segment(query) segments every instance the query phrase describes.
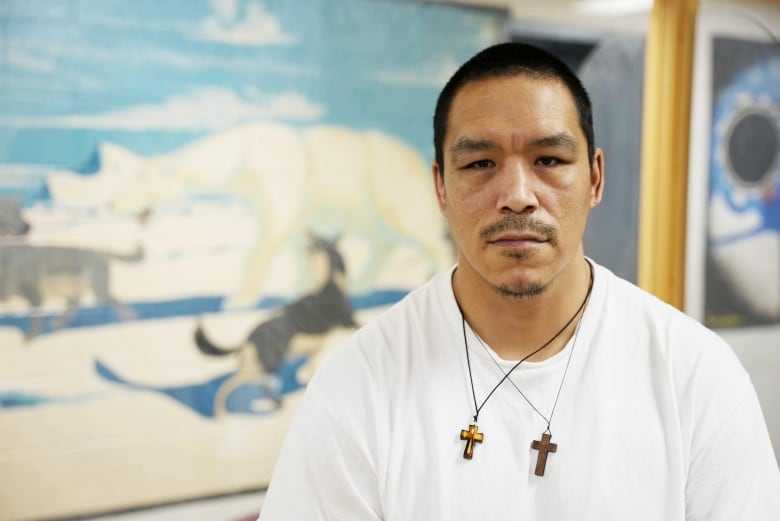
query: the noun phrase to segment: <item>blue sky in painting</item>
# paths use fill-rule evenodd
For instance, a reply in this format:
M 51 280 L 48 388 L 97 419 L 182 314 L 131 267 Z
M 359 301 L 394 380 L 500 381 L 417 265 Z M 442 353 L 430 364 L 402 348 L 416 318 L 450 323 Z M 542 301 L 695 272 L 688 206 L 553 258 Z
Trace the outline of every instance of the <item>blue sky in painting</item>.
M 0 3 L 0 194 L 19 193 L 29 198 L 46 197 L 40 185 L 50 169 L 94 170 L 98 143 L 111 141 L 145 156 L 170 151 L 205 135 L 253 120 L 275 121 L 297 126 L 338 125 L 360 130 L 377 129 L 396 136 L 415 147 L 427 160 L 432 157 L 430 121 L 436 94 L 458 63 L 500 36 L 499 12 L 405 1 L 353 0 L 216 0 L 212 1 L 104 0 L 6 0 Z

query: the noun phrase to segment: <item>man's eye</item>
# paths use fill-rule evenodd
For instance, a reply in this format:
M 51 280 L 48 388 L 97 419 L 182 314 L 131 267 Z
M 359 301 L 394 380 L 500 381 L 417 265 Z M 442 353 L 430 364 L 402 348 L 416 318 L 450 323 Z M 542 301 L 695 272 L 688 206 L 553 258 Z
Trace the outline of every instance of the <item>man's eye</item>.
M 542 166 L 546 167 L 550 167 L 555 166 L 561 162 L 557 159 L 552 157 L 542 157 L 538 159 L 537 159 L 536 163 Z
M 483 169 L 492 168 L 494 165 L 493 161 L 485 159 L 476 161 L 470 163 L 465 167 L 468 169 Z

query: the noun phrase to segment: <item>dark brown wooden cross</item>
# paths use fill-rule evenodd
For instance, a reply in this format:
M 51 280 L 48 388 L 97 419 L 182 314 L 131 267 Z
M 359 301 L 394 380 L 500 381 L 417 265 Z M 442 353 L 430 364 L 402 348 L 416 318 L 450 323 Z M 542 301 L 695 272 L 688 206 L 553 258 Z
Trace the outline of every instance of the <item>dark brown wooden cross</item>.
M 548 452 L 556 452 L 557 448 L 557 444 L 551 443 L 550 444 L 551 434 L 547 433 L 543 433 L 541 440 L 534 440 L 531 445 L 532 449 L 539 451 L 535 470 L 535 475 L 539 476 L 543 476 L 545 471 L 547 456 Z
M 460 437 L 461 440 L 467 440 L 463 455 L 464 459 L 472 459 L 473 456 L 474 442 L 481 443 L 484 437 L 483 434 L 478 432 L 478 426 L 475 424 L 471 424 L 468 430 L 461 430 Z

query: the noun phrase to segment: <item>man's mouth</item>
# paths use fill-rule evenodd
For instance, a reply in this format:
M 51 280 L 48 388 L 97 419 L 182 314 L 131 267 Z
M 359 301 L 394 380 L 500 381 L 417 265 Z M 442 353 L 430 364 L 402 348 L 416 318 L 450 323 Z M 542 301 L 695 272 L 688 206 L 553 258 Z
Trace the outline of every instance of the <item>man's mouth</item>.
M 488 242 L 492 244 L 511 244 L 516 243 L 521 244 L 534 244 L 547 242 L 547 238 L 538 234 L 528 233 L 517 232 L 513 233 L 503 233 L 495 237 L 491 238 Z

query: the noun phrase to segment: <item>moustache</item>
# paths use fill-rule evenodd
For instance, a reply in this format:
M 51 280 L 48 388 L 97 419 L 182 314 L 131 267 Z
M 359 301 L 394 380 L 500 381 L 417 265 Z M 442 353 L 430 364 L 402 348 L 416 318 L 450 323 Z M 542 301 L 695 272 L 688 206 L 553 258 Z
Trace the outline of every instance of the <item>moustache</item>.
M 558 234 L 558 228 L 553 225 L 522 215 L 507 215 L 502 220 L 486 226 L 480 230 L 479 234 L 482 239 L 488 241 L 497 235 L 509 231 L 525 232 L 529 231 L 542 236 L 554 244 L 557 242 Z

